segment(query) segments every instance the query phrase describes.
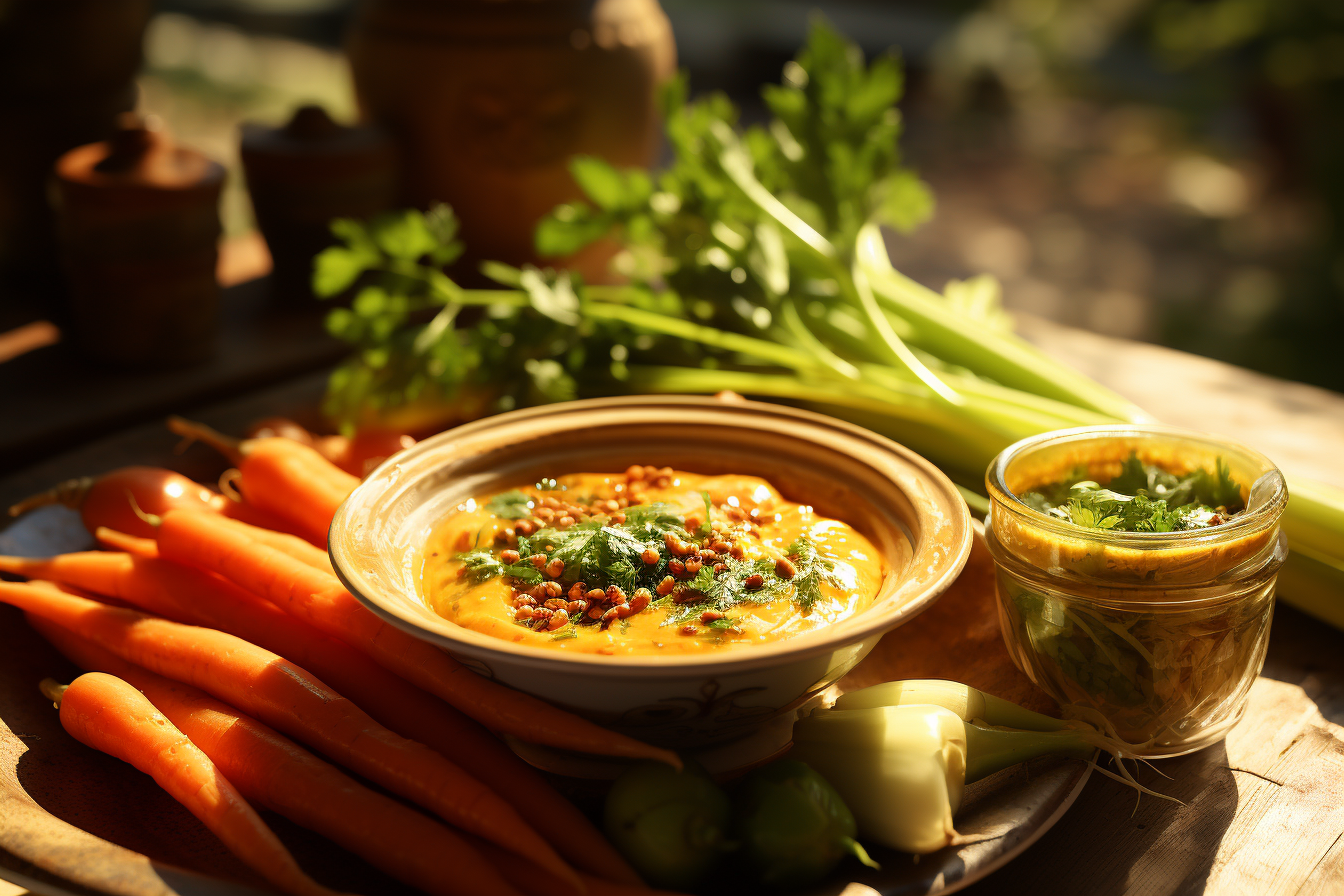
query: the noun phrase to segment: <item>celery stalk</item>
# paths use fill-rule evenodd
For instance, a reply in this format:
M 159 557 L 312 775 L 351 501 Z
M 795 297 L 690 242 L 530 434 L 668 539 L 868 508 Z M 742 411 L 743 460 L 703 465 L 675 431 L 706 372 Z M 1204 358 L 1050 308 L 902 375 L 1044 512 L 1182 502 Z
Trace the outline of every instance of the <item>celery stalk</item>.
M 924 342 L 942 359 L 970 368 L 1006 385 L 1088 408 L 1127 422 L 1146 422 L 1153 419 L 1141 409 L 1076 371 L 1047 356 L 1023 340 L 983 328 L 950 310 L 936 293 L 899 273 L 891 265 L 879 228 L 870 223 L 860 230 L 856 248 L 857 261 L 867 273 L 875 294 L 920 331 Z

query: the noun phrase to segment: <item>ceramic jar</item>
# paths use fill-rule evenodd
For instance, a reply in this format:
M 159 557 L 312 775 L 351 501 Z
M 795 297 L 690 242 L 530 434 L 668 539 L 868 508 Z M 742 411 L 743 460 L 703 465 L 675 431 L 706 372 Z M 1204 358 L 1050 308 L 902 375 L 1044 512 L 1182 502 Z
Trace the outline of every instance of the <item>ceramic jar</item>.
M 136 101 L 134 79 L 141 63 L 141 38 L 151 13 L 151 0 L 11 0 L 0 4 L 0 126 L 5 138 L 0 139 L 0 273 L 44 290 L 58 275 L 57 255 L 46 191 L 46 179 L 56 158 L 70 148 L 108 137 L 119 114 L 131 109 Z
M 273 259 L 272 295 L 285 305 L 312 300 L 311 277 L 314 256 L 333 242 L 329 222 L 340 217 L 363 219 L 392 208 L 396 200 L 396 159 L 392 142 L 381 129 L 371 126 L 348 127 L 335 123 L 320 106 L 301 106 L 285 126 L 276 128 L 245 122 L 241 132 L 241 156 L 256 217 Z
M 568 172 L 568 159 L 577 154 L 597 155 L 619 166 L 651 166 L 659 148 L 658 86 L 675 71 L 675 51 L 669 21 L 654 0 L 369 0 L 355 23 L 348 49 L 362 113 L 392 133 L 402 153 L 405 201 L 424 208 L 437 201 L 450 203 L 461 220 L 468 257 L 519 263 L 533 259 L 533 231 L 538 218 L 579 193 Z
M 109 141 L 78 147 L 56 161 L 51 193 L 70 294 L 70 317 L 75 337 L 90 356 L 120 365 L 139 367 L 175 366 L 203 360 L 212 354 L 217 327 L 219 291 L 215 276 L 220 225 L 217 207 L 226 169 L 196 151 L 175 145 L 168 135 L 129 113 Z

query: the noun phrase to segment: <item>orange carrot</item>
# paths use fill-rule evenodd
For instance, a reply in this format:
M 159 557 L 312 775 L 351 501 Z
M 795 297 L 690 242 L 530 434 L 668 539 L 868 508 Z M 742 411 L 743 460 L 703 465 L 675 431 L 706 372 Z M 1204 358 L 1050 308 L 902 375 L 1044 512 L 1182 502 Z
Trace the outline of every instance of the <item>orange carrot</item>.
M 135 536 L 106 527 L 99 526 L 94 532 L 95 537 L 101 547 L 109 551 L 125 552 L 140 557 L 155 558 L 159 556 L 157 543 L 154 539 Z M 12 560 L 21 558 L 8 558 Z
M 198 687 L 290 735 L 375 782 L 435 812 L 441 817 L 544 866 L 568 889 L 582 891 L 574 872 L 536 832 L 529 828 L 506 802 L 438 753 L 382 727 L 359 708 L 302 669 L 271 652 L 223 632 L 183 624 L 28 585 L 0 581 L 0 600 L 48 619 L 107 648 L 122 659 L 178 681 Z
M 79 668 L 114 674 L 136 688 L 211 759 L 246 798 L 329 838 L 394 877 L 437 896 L 473 896 L 478 893 L 516 893 L 468 841 L 440 823 L 362 785 L 268 727 L 195 689 L 150 673 L 44 619 L 29 615 L 29 622 Z M 534 870 L 533 875 L 553 887 L 553 877 Z M 517 863 L 517 857 L 501 851 L 505 864 Z
M 240 470 L 243 495 L 250 504 L 284 519 L 299 527 L 300 534 L 314 543 L 325 547 L 327 532 L 336 510 L 359 482 L 358 478 L 338 468 L 312 447 L 287 438 L 275 437 L 244 440 L 232 439 L 206 426 L 172 416 L 168 423 L 170 429 L 179 435 L 200 439 L 226 455 Z
M 574 852 L 573 862 L 581 868 L 630 884 L 639 878 L 581 812 L 554 790 L 537 772 L 475 722 L 443 702 L 397 676 L 343 642 L 327 636 L 270 603 L 204 571 L 165 560 L 98 551 L 60 555 L 45 559 L 0 557 L 0 571 L 48 579 L 126 601 L 146 611 L 178 621 L 228 632 L 276 653 L 306 669 L 396 733 L 435 749 L 491 788 L 512 805 L 533 829 L 541 832 L 564 831 L 586 843 L 585 849 Z
M 176 472 L 167 469 L 143 466 L 131 466 L 117 469 L 98 477 L 83 477 L 67 480 L 42 493 L 9 507 L 8 516 L 15 517 L 42 506 L 57 504 L 81 511 L 81 519 L 91 534 L 101 525 L 139 536 L 152 536 L 153 527 L 141 514 L 160 515 L 175 506 L 212 512 L 260 526 L 275 528 L 283 525 L 279 518 L 233 500 Z
M 382 428 L 366 428 L 358 430 L 353 437 L 315 435 L 293 420 L 271 416 L 249 427 L 246 434 L 247 438 L 280 437 L 288 438 L 313 447 L 326 458 L 345 471 L 361 478 L 389 456 L 415 444 L 416 438 L 399 430 Z
M 297 536 L 246 523 L 234 517 L 222 516 L 222 522 L 239 528 L 257 541 L 282 551 L 316 569 L 334 575 L 330 560 L 326 553 L 309 542 Z M 144 557 L 158 557 L 157 543 L 152 539 L 131 535 L 101 525 L 93 531 L 96 539 L 106 548 L 129 553 Z
M 61 725 L 80 742 L 122 760 L 153 777 L 156 782 L 211 830 L 237 857 L 283 891 L 298 896 L 332 896 L 333 892 L 312 880 L 298 865 L 294 858 L 214 763 L 133 686 L 111 675 L 91 671 L 65 687 L 47 679 L 42 690 L 59 705 Z
M 297 536 L 273 530 L 234 519 L 224 519 L 224 523 L 235 527 L 244 532 L 252 539 L 287 554 L 313 568 L 334 576 L 334 570 L 327 552 Z
M 336 579 L 249 538 L 245 532 L 223 524 L 210 515 L 187 511 L 171 511 L 164 516 L 157 535 L 161 556 L 210 570 L 267 599 L 323 631 L 368 654 L 386 668 L 453 705 L 491 729 L 531 742 L 595 754 L 656 759 L 681 767 L 675 754 L 608 730 L 544 702 L 473 673 L 443 651 L 388 624 L 363 606 Z

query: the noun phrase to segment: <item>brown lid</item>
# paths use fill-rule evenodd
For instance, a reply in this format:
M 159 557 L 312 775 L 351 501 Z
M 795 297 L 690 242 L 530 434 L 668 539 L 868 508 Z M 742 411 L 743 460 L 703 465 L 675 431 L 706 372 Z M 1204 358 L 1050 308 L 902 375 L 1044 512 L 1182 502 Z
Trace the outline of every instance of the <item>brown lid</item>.
M 55 164 L 55 177 L 66 191 L 80 193 L 80 198 L 95 201 L 104 195 L 109 201 L 150 200 L 157 203 L 179 201 L 187 203 L 215 200 L 225 175 L 224 167 L 192 149 L 176 145 L 154 118 L 143 118 L 133 113 L 126 113 L 118 118 L 117 130 L 107 141 L 78 147 L 61 156 Z
M 56 173 L 62 180 L 89 185 L 113 188 L 135 187 L 148 190 L 180 190 L 222 182 L 225 168 L 193 149 L 176 145 L 166 130 L 162 129 L 154 117 L 144 118 L 134 113 L 126 113 L 118 117 L 117 129 L 107 141 L 78 147 L 63 155 L 56 163 Z
M 395 162 L 392 142 L 383 130 L 371 125 L 346 126 L 333 121 L 322 106 L 306 105 L 297 109 L 287 125 L 276 128 L 250 122 L 241 125 L 241 153 L 250 175 L 254 169 L 281 170 L 301 176 L 309 172 L 306 166 L 315 165 L 325 170 L 351 173 L 379 169 L 390 169 Z

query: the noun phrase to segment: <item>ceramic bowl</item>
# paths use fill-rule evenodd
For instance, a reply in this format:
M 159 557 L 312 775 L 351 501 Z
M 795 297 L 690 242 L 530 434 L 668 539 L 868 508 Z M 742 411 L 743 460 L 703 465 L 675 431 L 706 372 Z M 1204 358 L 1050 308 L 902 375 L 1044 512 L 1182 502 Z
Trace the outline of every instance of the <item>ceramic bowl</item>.
M 677 396 L 643 396 L 571 402 L 503 414 L 447 431 L 389 459 L 366 478 L 337 512 L 329 534 L 330 553 L 337 573 L 359 600 L 393 625 L 443 648 L 476 671 L 634 737 L 679 749 L 694 749 L 747 736 L 821 692 L 856 665 L 884 634 L 920 613 L 951 583 L 967 561 L 973 537 L 968 510 L 953 484 L 928 461 L 884 437 L 834 419 L 777 405 Z M 465 498 L 567 472 L 621 472 L 634 462 L 709 474 L 756 474 L 772 482 L 786 498 L 813 505 L 820 514 L 844 520 L 868 537 L 885 557 L 887 573 L 872 607 L 842 622 L 794 638 L 724 652 L 718 656 L 618 657 L 567 653 L 505 641 L 458 626 L 430 611 L 417 592 L 417 553 L 436 524 Z

